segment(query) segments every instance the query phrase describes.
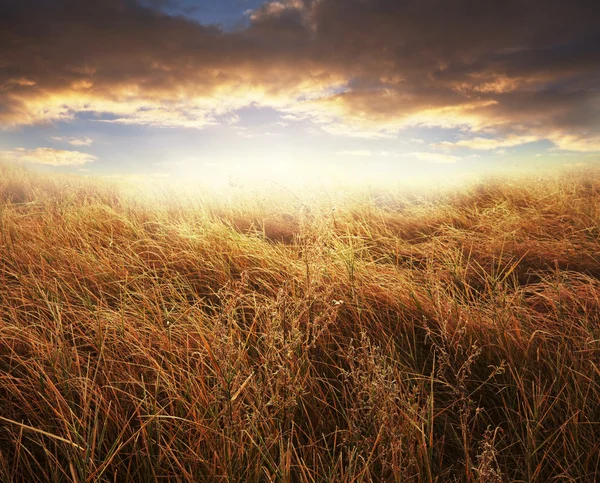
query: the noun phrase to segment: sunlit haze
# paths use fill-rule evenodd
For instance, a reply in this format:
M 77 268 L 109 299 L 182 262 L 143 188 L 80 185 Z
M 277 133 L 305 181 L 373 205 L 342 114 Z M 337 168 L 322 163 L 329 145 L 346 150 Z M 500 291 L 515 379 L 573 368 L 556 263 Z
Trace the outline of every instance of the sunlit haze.
M 0 6 L 0 158 L 47 172 L 205 183 L 214 187 L 272 183 L 282 184 L 439 183 L 458 182 L 498 172 L 517 172 L 597 164 L 600 154 L 600 13 L 596 2 L 524 1 L 511 2 L 358 0 L 92 0 L 4 0 Z

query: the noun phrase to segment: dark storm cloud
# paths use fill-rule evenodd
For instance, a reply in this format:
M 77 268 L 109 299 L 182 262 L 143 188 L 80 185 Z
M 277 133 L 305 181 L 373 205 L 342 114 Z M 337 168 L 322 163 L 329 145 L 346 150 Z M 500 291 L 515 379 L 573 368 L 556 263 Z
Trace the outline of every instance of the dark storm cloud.
M 345 133 L 391 131 L 415 124 L 455 127 L 518 139 L 547 138 L 563 149 L 600 150 L 600 35 L 598 2 L 543 0 L 488 2 L 469 0 L 291 0 L 267 3 L 252 13 L 250 27 L 226 34 L 216 27 L 203 26 L 182 17 L 170 17 L 158 11 L 166 2 L 125 0 L 79 1 L 16 0 L 3 2 L 0 8 L 0 122 L 7 127 L 68 118 L 81 111 L 101 112 L 118 122 L 198 127 L 215 122 L 216 116 L 255 102 L 316 120 L 323 126 L 349 126 Z

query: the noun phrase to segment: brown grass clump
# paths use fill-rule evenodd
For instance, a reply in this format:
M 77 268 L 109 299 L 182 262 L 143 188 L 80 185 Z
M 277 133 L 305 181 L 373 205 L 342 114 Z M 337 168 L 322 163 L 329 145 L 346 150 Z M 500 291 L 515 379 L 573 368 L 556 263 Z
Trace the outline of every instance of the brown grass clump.
M 593 171 L 537 181 L 495 181 L 441 194 L 364 193 L 353 197 L 269 197 L 237 195 L 219 199 L 137 198 L 108 183 L 70 177 L 48 177 L 1 165 L 0 178 L 0 482 L 178 481 L 419 482 L 600 481 L 600 175 Z

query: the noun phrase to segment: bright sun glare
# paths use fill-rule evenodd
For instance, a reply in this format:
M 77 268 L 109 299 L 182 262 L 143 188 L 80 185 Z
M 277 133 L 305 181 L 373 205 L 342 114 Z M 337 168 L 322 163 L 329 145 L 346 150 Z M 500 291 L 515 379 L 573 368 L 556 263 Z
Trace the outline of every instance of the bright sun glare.
M 247 156 L 239 157 L 244 161 L 236 160 L 213 162 L 187 160 L 167 166 L 160 178 L 174 185 L 201 185 L 213 190 L 244 188 L 257 188 L 264 189 L 282 187 L 293 189 L 324 189 L 370 187 L 392 188 L 400 186 L 423 187 L 432 187 L 443 186 L 473 178 L 475 173 L 457 174 L 447 165 L 443 171 L 438 166 L 427 163 L 406 164 L 402 165 L 392 162 L 374 162 L 366 163 L 361 160 L 347 160 L 331 159 L 325 162 L 317 161 L 295 160 L 292 156 L 278 155 L 249 160 Z

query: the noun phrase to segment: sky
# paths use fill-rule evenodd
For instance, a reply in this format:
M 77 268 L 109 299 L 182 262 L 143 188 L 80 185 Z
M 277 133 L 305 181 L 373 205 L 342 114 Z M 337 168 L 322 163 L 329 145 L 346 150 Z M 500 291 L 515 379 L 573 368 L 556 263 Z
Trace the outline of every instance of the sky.
M 600 2 L 584 0 L 278 0 L 1 0 L 0 5 L 0 158 L 48 171 L 106 175 L 242 180 L 352 177 L 356 179 L 440 179 L 511 168 L 522 169 L 598 164 L 600 153 Z

